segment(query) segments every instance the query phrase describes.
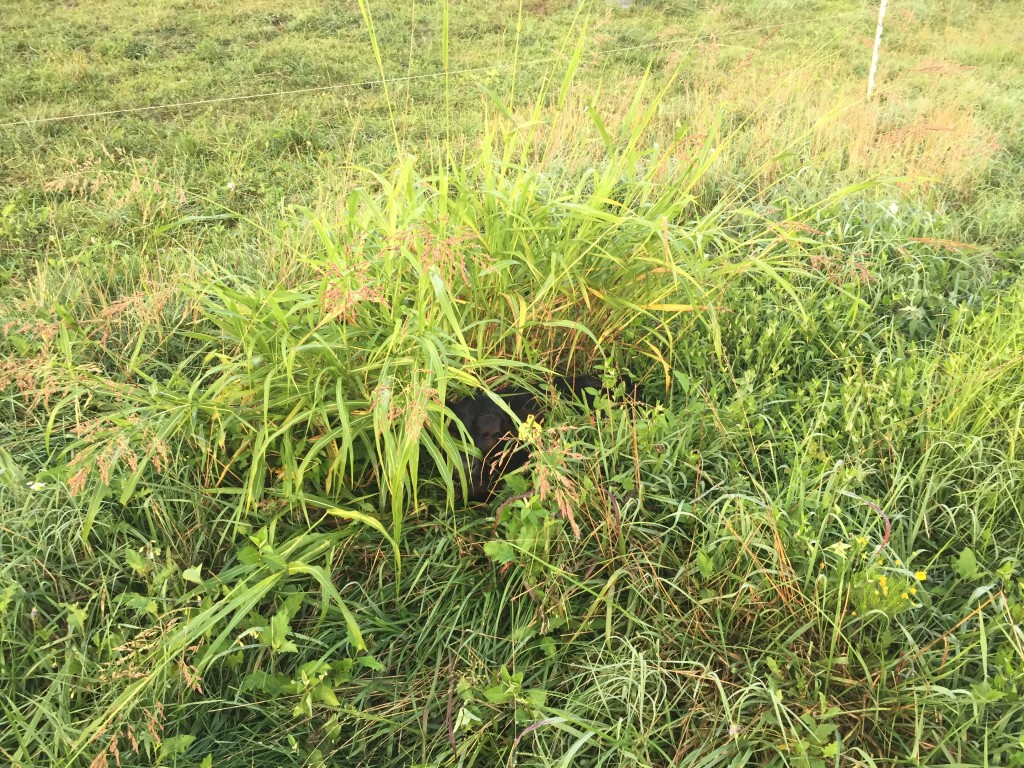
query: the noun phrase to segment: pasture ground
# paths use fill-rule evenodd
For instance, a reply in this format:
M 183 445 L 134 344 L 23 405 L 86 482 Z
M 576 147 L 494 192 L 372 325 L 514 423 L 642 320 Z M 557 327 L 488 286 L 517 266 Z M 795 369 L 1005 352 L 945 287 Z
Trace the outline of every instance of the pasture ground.
M 1024 246 L 1024 10 L 1018 2 L 923 0 L 890 3 L 875 99 L 863 98 L 878 6 L 829 0 L 638 0 L 632 8 L 560 0 L 375 3 L 168 2 L 8 0 L 0 17 L 0 709 L 0 757 L 15 766 L 427 766 L 1024 765 L 1024 729 Z M 586 415 L 553 403 L 549 420 L 520 430 L 535 458 L 487 507 L 468 507 L 459 495 L 459 450 L 443 402 L 483 386 L 538 386 L 552 370 L 627 371 L 645 383 L 645 404 L 603 399 Z

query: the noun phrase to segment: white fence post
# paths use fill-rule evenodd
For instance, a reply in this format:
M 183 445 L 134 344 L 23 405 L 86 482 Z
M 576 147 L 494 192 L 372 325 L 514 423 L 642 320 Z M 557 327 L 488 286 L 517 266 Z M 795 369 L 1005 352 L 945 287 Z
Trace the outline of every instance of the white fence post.
M 869 74 L 867 92 L 867 96 L 870 100 L 874 88 L 875 80 L 875 76 L 877 68 L 883 28 L 883 22 L 887 5 L 887 0 L 881 0 L 880 5 L 876 33 L 871 64 Z

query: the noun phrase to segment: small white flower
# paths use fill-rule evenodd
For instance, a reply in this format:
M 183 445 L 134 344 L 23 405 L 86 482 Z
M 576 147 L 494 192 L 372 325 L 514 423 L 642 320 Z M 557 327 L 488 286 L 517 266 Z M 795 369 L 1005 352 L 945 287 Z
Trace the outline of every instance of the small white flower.
M 236 185 L 233 181 L 229 181 L 226 186 L 229 192 L 230 191 L 234 191 L 236 187 Z
M 888 207 L 888 211 L 890 215 L 894 216 L 898 213 L 899 207 L 897 202 L 893 201 Z
M 739 734 L 741 732 L 741 728 L 738 724 L 732 723 L 729 728 L 729 736 L 732 738 L 736 738 Z
M 31 483 L 27 484 L 28 488 L 33 491 L 38 491 L 43 490 L 47 484 L 37 481 Z

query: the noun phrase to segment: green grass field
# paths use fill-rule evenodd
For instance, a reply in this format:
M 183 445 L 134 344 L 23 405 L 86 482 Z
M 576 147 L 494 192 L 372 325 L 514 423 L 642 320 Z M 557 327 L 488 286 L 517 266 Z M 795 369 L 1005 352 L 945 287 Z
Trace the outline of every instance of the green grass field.
M 894 0 L 889 6 L 875 98 L 864 98 L 878 5 L 834 0 L 637 0 L 633 7 L 561 0 L 324 3 L 9 0 L 0 18 L 0 761 L 15 766 L 741 766 L 1024 766 L 1024 195 L 1024 7 L 1009 0 Z M 583 412 L 552 397 L 549 418 L 519 430 L 533 457 L 485 506 L 465 502 L 460 452 L 445 403 L 486 387 L 529 386 L 546 398 L 552 375 L 569 370 L 642 381 L 644 402 L 605 396 Z

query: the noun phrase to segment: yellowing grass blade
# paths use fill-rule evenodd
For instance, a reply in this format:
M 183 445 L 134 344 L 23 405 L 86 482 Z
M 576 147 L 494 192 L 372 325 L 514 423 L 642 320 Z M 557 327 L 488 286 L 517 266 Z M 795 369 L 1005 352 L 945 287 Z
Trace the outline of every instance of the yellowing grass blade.
M 688 312 L 701 311 L 703 307 L 687 304 L 663 303 L 646 304 L 645 309 L 656 311 L 673 312 Z

